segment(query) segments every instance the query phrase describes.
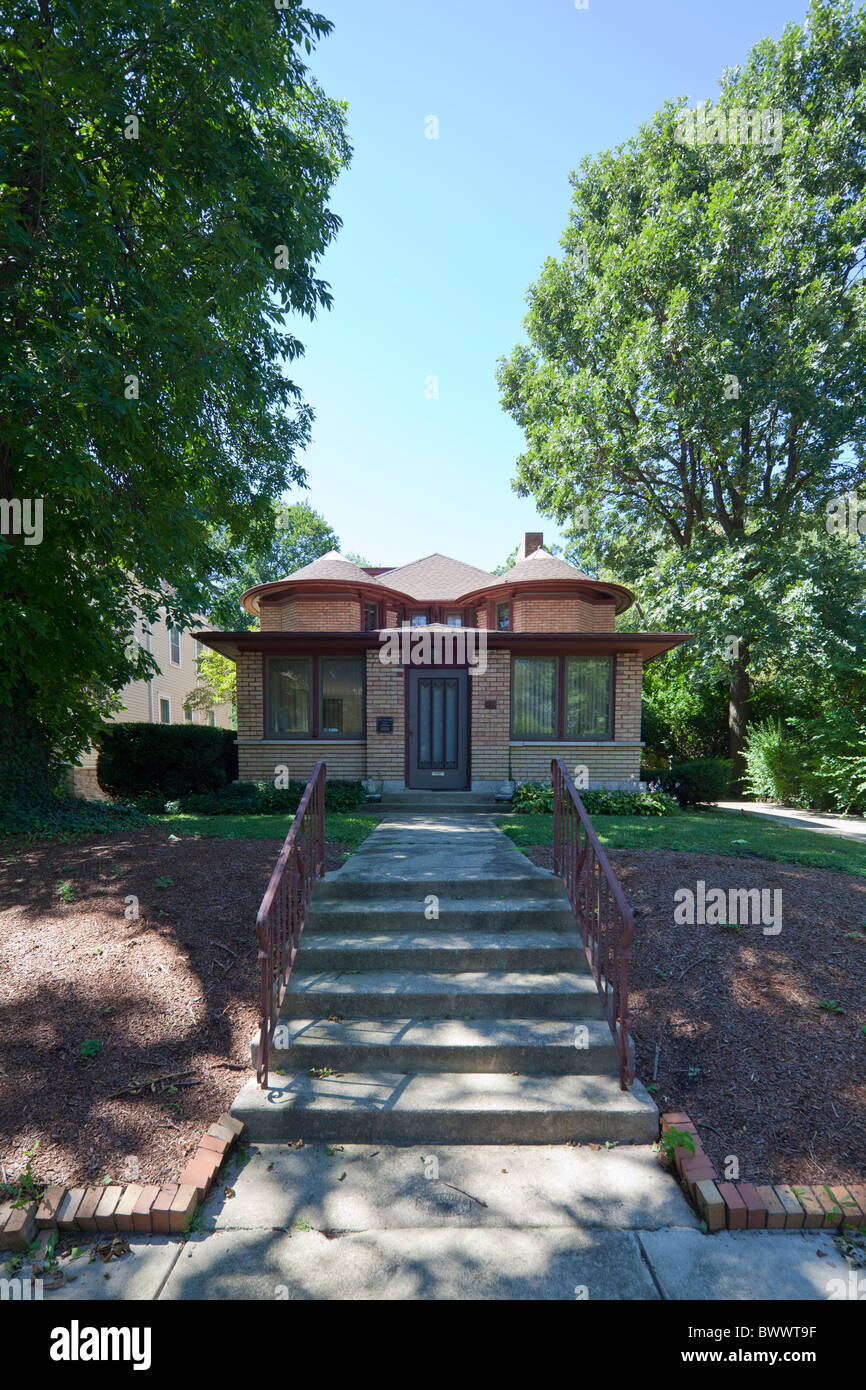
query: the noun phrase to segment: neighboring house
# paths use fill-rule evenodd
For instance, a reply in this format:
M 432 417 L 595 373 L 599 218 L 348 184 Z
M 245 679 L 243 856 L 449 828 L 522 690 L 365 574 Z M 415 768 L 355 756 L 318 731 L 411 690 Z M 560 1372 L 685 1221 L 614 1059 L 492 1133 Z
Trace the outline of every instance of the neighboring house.
M 569 768 L 583 767 L 590 787 L 635 787 L 640 777 L 641 664 L 689 639 L 686 634 L 615 632 L 615 617 L 632 605 L 633 595 L 620 585 L 593 579 L 544 551 L 541 534 L 526 534 L 515 565 L 499 577 L 437 553 L 398 568 L 358 567 L 333 551 L 283 579 L 254 587 L 242 596 L 243 608 L 260 619 L 260 631 L 199 633 L 204 643 L 236 661 L 240 780 L 271 780 L 285 767 L 291 777 L 307 778 L 316 760 L 325 758 L 329 777 L 369 779 L 389 790 L 407 788 L 492 790 L 507 780 L 549 779 L 551 758 L 561 755 Z
M 150 679 L 130 682 L 120 692 L 124 707 L 109 717 L 112 722 L 143 722 L 208 724 L 228 728 L 232 722 L 232 706 L 228 702 L 206 711 L 184 709 L 185 701 L 198 683 L 198 658 L 203 650 L 203 643 L 189 631 L 171 627 L 162 612 L 156 621 L 150 624 L 139 618 L 132 639 L 153 654 L 161 670 Z M 97 751 L 90 747 L 71 771 L 72 788 L 79 795 L 97 797 L 103 796 L 96 779 Z

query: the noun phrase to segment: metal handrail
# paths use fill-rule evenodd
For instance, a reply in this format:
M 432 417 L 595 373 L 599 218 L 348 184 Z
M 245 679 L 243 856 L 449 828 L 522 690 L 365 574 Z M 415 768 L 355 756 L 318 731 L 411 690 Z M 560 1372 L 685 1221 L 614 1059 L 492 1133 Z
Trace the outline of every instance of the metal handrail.
M 324 819 L 325 763 L 319 760 L 314 766 L 259 908 L 256 920 L 256 934 L 260 967 L 260 1005 L 259 1038 L 256 1071 L 257 1080 L 263 1088 L 267 1088 L 269 1049 L 301 939 L 314 884 L 324 871 Z
M 634 917 L 572 780 L 560 757 L 552 761 L 555 872 L 562 877 L 581 935 L 585 951 L 619 1055 L 621 1088 L 626 1089 L 634 1082 L 633 1051 L 630 1040 L 630 1018 L 628 1008 L 628 978 L 634 932 Z

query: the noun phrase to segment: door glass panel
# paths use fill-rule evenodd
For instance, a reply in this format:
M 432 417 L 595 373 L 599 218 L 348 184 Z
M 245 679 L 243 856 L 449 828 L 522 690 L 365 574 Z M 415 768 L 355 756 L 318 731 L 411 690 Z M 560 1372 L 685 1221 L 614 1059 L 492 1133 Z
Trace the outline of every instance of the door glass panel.
M 458 713 L 457 680 L 447 680 L 446 686 L 445 737 L 445 762 L 448 767 L 456 767 L 457 759 L 457 727 Z
M 435 766 L 441 767 L 443 760 L 443 692 L 444 683 L 440 678 L 431 682 L 433 688 L 432 697 L 433 701 L 432 710 L 432 734 L 433 744 L 432 761 Z
M 419 750 L 419 766 L 429 766 L 431 759 L 431 713 L 430 680 L 418 680 L 419 716 L 418 742 Z

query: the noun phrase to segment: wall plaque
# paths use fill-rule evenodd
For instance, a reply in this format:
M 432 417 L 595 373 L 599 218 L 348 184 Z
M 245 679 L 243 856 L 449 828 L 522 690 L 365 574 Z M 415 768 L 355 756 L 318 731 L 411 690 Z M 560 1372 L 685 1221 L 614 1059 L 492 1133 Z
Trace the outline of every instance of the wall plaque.
M 392 717 L 377 717 L 376 722 L 376 732 L 380 734 L 385 733 L 393 733 L 394 729 L 394 721 Z

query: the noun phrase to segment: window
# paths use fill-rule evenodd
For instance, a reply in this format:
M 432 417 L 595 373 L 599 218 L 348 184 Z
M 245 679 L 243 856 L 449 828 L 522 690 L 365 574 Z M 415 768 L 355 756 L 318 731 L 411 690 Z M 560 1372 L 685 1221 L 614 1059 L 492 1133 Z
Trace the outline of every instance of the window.
M 193 716 L 193 710 L 188 706 L 184 706 L 184 714 L 185 722 L 190 723 L 194 723 Z
M 457 627 L 463 627 L 463 612 L 448 612 L 445 617 L 445 621 L 448 626 Z
M 514 657 L 512 669 L 512 736 L 516 738 L 564 741 L 606 740 L 611 738 L 613 662 L 608 656 L 567 657 L 569 658 Z
M 418 612 L 410 615 L 410 622 L 411 626 L 424 626 L 428 625 L 428 613 L 426 612 Z
M 500 631 L 507 631 L 510 627 L 510 606 L 508 602 L 503 602 L 496 605 L 496 628 Z
M 514 736 L 522 738 L 556 738 L 556 712 L 557 662 L 555 658 L 515 658 L 513 662 L 512 685 L 512 731 Z
M 168 697 L 159 696 L 159 722 L 163 724 L 171 724 L 171 718 L 170 701 Z
M 364 733 L 364 664 L 361 659 L 322 657 L 320 663 L 320 736 L 324 738 L 360 736 Z
M 364 631 L 375 631 L 379 629 L 379 605 L 375 601 L 364 603 Z
M 611 659 L 606 657 L 582 657 L 566 659 L 564 737 L 568 740 L 606 739 L 610 737 L 612 666 Z
M 267 663 L 266 694 L 267 722 L 267 737 L 294 736 L 312 736 L 311 714 L 312 708 L 311 658 L 287 658 L 270 658 Z
M 203 643 L 197 639 L 195 641 L 195 655 L 197 661 L 202 657 L 204 650 Z
M 180 666 L 181 662 L 180 637 L 180 631 L 173 627 L 169 627 L 170 647 L 170 660 L 172 665 Z
M 212 708 L 208 713 L 208 725 L 214 728 L 215 724 L 215 712 Z

